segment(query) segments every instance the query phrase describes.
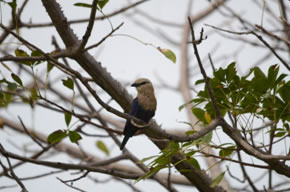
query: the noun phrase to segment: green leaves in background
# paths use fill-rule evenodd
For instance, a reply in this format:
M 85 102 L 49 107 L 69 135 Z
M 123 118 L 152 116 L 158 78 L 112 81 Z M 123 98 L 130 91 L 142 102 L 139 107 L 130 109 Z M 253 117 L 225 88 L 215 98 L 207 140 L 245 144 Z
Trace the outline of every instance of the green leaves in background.
M 11 92 L 16 92 L 14 91 L 18 88 L 18 84 L 21 85 L 22 83 L 21 79 L 15 74 L 13 72 L 11 75 L 12 78 L 16 83 L 8 81 L 9 80 L 4 79 L 0 79 L 0 107 L 7 107 L 13 100 L 14 94 Z
M 47 63 L 47 73 L 48 73 L 53 69 L 54 65 L 52 63 L 48 62 Z
M 72 143 L 76 143 L 76 145 L 78 141 L 82 139 L 81 135 L 76 131 L 72 131 L 62 130 L 58 129 L 60 130 L 57 130 L 51 133 L 47 138 L 47 142 L 50 144 L 56 143 L 59 142 L 67 136 L 69 136 L 69 138 Z
M 217 103 L 224 116 L 229 111 L 233 116 L 237 116 L 249 113 L 261 116 L 261 118 L 267 118 L 270 120 L 277 122 L 280 120 L 283 122 L 290 121 L 290 81 L 285 81 L 286 74 L 279 74 L 279 69 L 278 65 L 273 65 L 269 67 L 267 75 L 258 67 L 251 68 L 248 74 L 240 77 L 237 73 L 234 61 L 224 69 L 220 68 L 213 73 L 214 77 L 209 78 L 210 84 L 216 98 Z M 193 114 L 201 121 L 206 124 L 210 122 L 215 116 L 212 102 L 210 101 L 210 97 L 205 86 L 204 89 L 200 91 L 195 99 L 189 102 L 194 106 L 192 110 Z M 204 84 L 204 80 L 198 80 L 195 84 Z M 195 107 L 201 104 L 205 104 L 203 109 Z M 181 109 L 185 106 L 183 105 L 179 107 Z
M 108 157 L 110 153 L 106 145 L 105 146 L 105 142 L 104 144 L 100 139 L 99 141 L 97 141 L 96 145 L 98 148 L 99 149 L 103 152 L 104 152 Z
M 16 82 L 21 86 L 23 86 L 22 80 L 18 77 L 20 76 L 15 75 L 17 74 L 12 73 L 11 76 L 15 82 Z
M 62 130 L 59 130 L 55 131 L 48 136 L 47 138 L 47 142 L 50 144 L 52 144 L 60 141 L 67 136 L 67 135 L 66 131 Z
M 157 48 L 163 55 L 174 63 L 176 63 L 176 57 L 175 53 L 171 50 L 170 49 L 157 47 Z
M 186 161 L 195 167 L 196 169 L 201 170 L 200 166 L 198 162 L 195 158 L 191 157 Z
M 101 9 L 99 10 L 103 9 L 103 7 L 110 1 L 108 0 L 98 0 L 97 7 L 97 9 Z M 80 3 L 75 3 L 74 6 L 83 7 L 88 8 L 92 8 L 92 5 L 90 5 L 92 4 L 82 3 L 78 2 Z
M 28 53 L 21 49 L 16 49 L 14 52 L 16 57 L 25 57 L 23 58 L 28 57 L 26 58 L 35 57 L 42 56 L 42 53 L 41 52 L 37 50 L 33 50 L 31 53 L 31 55 L 28 54 Z M 32 67 L 41 63 L 43 61 L 20 61 L 19 63 Z
M 66 80 L 62 80 L 64 86 L 72 90 L 74 89 L 74 83 L 72 79 L 68 77 L 67 78 Z
M 219 152 L 219 156 L 222 157 L 226 157 L 232 154 L 233 152 L 236 148 L 236 146 L 232 145 L 221 149 Z
M 142 159 L 141 162 L 145 162 L 146 161 L 151 160 L 151 161 L 148 165 L 150 171 L 149 171 L 144 175 L 136 180 L 136 182 L 140 181 L 140 180 L 149 178 L 150 177 L 162 169 L 167 168 L 170 166 L 172 156 L 179 152 L 180 148 L 180 143 L 170 142 L 168 146 L 162 150 L 158 156 L 153 156 Z M 174 164 L 176 165 L 187 159 L 184 159 L 180 161 Z
M 108 0 L 98 0 L 98 7 L 99 5 L 100 9 L 104 9 L 102 8 L 110 1 Z
M 12 94 L 10 94 L 3 92 L 0 90 L 0 107 L 7 107 L 10 102 L 12 102 L 13 97 Z
M 20 49 L 16 49 L 14 52 L 16 57 L 29 57 L 29 56 L 24 50 Z M 20 62 L 20 63 L 30 66 L 32 65 L 32 62 L 28 61 L 24 61 Z
M 225 173 L 226 172 L 223 172 L 217 176 L 212 182 L 210 186 L 211 187 L 213 188 L 214 187 L 219 184 L 224 177 Z
M 38 91 L 36 87 L 32 87 L 30 90 L 30 98 L 32 101 L 36 101 L 40 98 L 39 97 Z
M 65 121 L 67 126 L 69 126 L 70 122 L 71 122 L 72 114 L 69 112 L 64 112 Z
M 76 143 L 83 138 L 81 136 L 77 131 L 69 131 L 69 138 L 72 143 Z

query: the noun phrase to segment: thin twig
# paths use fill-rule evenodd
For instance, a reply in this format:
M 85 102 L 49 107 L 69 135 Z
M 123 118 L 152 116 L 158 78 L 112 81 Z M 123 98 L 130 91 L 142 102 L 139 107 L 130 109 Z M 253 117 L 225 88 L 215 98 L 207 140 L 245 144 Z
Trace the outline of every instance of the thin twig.
M 83 50 L 83 52 L 87 51 L 93 48 L 97 47 L 101 44 L 108 38 L 116 31 L 124 24 L 123 22 L 120 24 L 115 28 L 108 34 L 104 37 L 97 43 L 87 47 Z
M 34 137 L 32 137 L 34 136 L 30 134 L 30 131 L 29 133 L 25 125 L 19 115 L 18 118 L 20 122 L 23 127 L 23 128 L 28 136 L 38 145 L 43 149 L 46 148 L 40 143 L 42 142 L 40 142 Z
M 86 32 L 85 33 L 82 39 L 82 41 L 80 45 L 79 46 L 77 53 L 81 53 L 79 52 L 82 51 L 86 45 L 90 36 L 94 25 L 96 12 L 97 10 L 97 6 L 98 0 L 93 0 L 89 21 Z
M 25 157 L 9 152 L 6 151 L 0 143 L 0 152 L 3 156 L 8 157 L 22 161 L 27 162 L 34 164 L 41 165 L 54 168 L 66 170 L 86 170 L 91 172 L 95 172 L 102 173 L 119 177 L 129 179 L 136 179 L 143 175 L 138 174 L 130 173 L 129 173 L 117 170 L 112 168 L 102 167 L 94 167 L 86 165 L 77 164 L 73 164 L 58 162 L 45 161 L 41 160 L 37 160 Z
M 28 191 L 24 185 L 21 181 L 17 176 L 14 171 L 10 161 L 9 156 L 7 156 L 3 154 L 4 153 L 6 152 L 6 151 L 2 145 L 0 143 L 0 149 L 2 154 L 5 156 L 9 166 L 11 175 L 18 184 L 22 189 L 22 192 L 28 192 Z M 3 150 L 3 153 L 2 152 Z
M 218 118 L 222 117 L 221 113 L 217 105 L 216 100 L 210 85 L 209 80 L 203 67 L 198 51 L 196 43 L 193 42 L 196 42 L 194 31 L 190 17 L 188 17 L 188 19 L 190 27 L 192 39 L 192 43 L 195 55 L 202 74 L 205 81 L 206 87 L 208 90 L 211 100 L 213 104 L 216 115 Z M 200 39 L 203 39 L 201 36 Z M 201 34 L 202 36 L 202 33 Z
M 240 166 L 242 171 L 245 178 L 248 182 L 254 192 L 258 192 L 259 191 L 254 184 L 246 171 L 246 170 L 243 164 L 241 163 Z M 241 151 L 237 151 L 238 156 L 240 163 L 241 161 L 242 163 L 242 158 L 240 152 Z
M 264 45 L 270 49 L 273 54 L 277 57 L 288 70 L 289 71 L 290 71 L 290 67 L 288 63 L 281 57 L 280 57 L 270 44 L 266 41 L 264 40 L 262 36 L 257 34 L 256 32 L 252 31 L 250 32 L 259 39 Z
M 64 181 L 58 177 L 56 177 L 60 182 L 71 188 L 81 192 L 87 192 L 79 188 L 74 186 L 71 184 L 71 185 Z

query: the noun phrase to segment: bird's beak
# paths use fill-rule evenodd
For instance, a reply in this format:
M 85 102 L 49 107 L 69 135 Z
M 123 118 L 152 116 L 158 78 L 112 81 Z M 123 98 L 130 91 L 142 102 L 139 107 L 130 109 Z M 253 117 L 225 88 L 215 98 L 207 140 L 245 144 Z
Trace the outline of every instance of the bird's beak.
M 131 84 L 132 87 L 137 87 L 139 85 L 136 83 Z

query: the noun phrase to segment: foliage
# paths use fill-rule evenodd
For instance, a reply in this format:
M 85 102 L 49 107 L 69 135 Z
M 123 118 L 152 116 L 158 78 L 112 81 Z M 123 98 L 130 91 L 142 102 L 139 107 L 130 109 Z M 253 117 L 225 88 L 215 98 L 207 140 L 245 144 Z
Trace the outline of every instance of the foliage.
M 237 73 L 234 63 L 230 63 L 226 69 L 220 68 L 213 73 L 213 77 L 209 79 L 210 85 L 214 93 L 218 107 L 221 109 L 223 115 L 230 114 L 234 119 L 238 119 L 243 115 L 250 115 L 262 119 L 267 119 L 272 121 L 276 124 L 280 122 L 284 128 L 276 128 L 273 133 L 275 137 L 282 137 L 286 135 L 290 135 L 289 129 L 290 113 L 290 81 L 286 81 L 286 74 L 279 74 L 279 65 L 274 65 L 269 68 L 266 76 L 259 67 L 252 68 L 247 75 L 240 77 Z M 169 167 L 170 158 L 177 153 L 185 154 L 188 159 L 183 159 L 189 162 L 198 169 L 201 170 L 198 162 L 193 155 L 200 151 L 200 145 L 204 144 L 214 148 L 219 149 L 219 153 L 220 158 L 224 158 L 230 156 L 237 148 L 235 144 L 231 143 L 223 143 L 219 145 L 211 144 L 212 136 L 212 132 L 196 140 L 182 143 L 177 143 L 171 142 L 167 148 L 161 151 L 159 155 L 149 159 L 145 158 L 144 161 L 152 160 L 148 165 L 151 170 L 138 180 L 148 178 L 162 169 Z M 202 90 L 197 93 L 197 97 L 191 101 L 179 107 L 180 110 L 190 103 L 193 103 L 192 112 L 199 120 L 204 125 L 210 124 L 215 115 L 212 102 L 207 89 L 205 86 Z M 221 181 L 224 176 L 225 172 L 223 172 L 212 181 L 211 187 L 215 186 Z M 196 85 L 204 84 L 204 79 L 196 81 Z M 187 131 L 187 135 L 193 134 L 197 131 Z M 202 104 L 205 107 L 197 107 Z
M 81 138 L 82 140 L 82 138 L 78 132 L 77 131 L 61 130 L 57 130 L 53 132 L 47 137 L 47 142 L 51 144 L 59 142 L 63 139 L 68 136 L 70 140 L 73 143 L 77 143 Z
M 214 77 L 209 79 L 211 87 L 217 100 L 218 108 L 219 106 L 224 116 L 228 111 L 234 118 L 238 118 L 242 115 L 251 114 L 258 118 L 271 120 L 276 124 L 281 121 L 285 126 L 290 120 L 290 81 L 286 81 L 285 79 L 287 75 L 283 74 L 278 75 L 279 71 L 279 65 L 273 65 L 269 67 L 267 75 L 264 74 L 260 68 L 256 67 L 252 68 L 247 75 L 240 77 L 238 75 L 235 68 L 235 63 L 231 63 L 225 70 L 221 68 L 214 72 Z M 210 113 L 211 118 L 215 118 L 212 101 L 211 101 L 207 89 L 205 88 L 197 94 L 197 98 L 191 101 L 196 106 L 204 103 L 205 112 Z M 202 115 L 196 115 L 205 125 L 208 123 Z M 203 79 L 196 82 L 196 84 L 204 83 Z M 203 109 L 193 107 L 194 111 Z

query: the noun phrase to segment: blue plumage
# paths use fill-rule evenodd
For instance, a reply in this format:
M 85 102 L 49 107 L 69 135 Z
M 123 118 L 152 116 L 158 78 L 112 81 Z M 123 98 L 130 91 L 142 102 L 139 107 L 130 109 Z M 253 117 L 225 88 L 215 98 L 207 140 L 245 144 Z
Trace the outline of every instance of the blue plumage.
M 136 87 L 138 92 L 138 96 L 133 100 L 133 103 L 129 114 L 142 120 L 146 123 L 148 123 L 153 116 L 155 115 L 156 105 L 156 100 L 154 94 L 154 90 L 150 81 L 147 79 L 141 78 L 143 79 L 138 79 L 132 86 Z M 142 129 L 143 128 L 139 128 L 132 124 L 130 120 L 127 120 L 125 126 L 123 133 L 125 136 L 121 144 L 120 149 L 122 150 L 126 144 L 130 137 L 134 136 L 134 135 L 138 129 Z

